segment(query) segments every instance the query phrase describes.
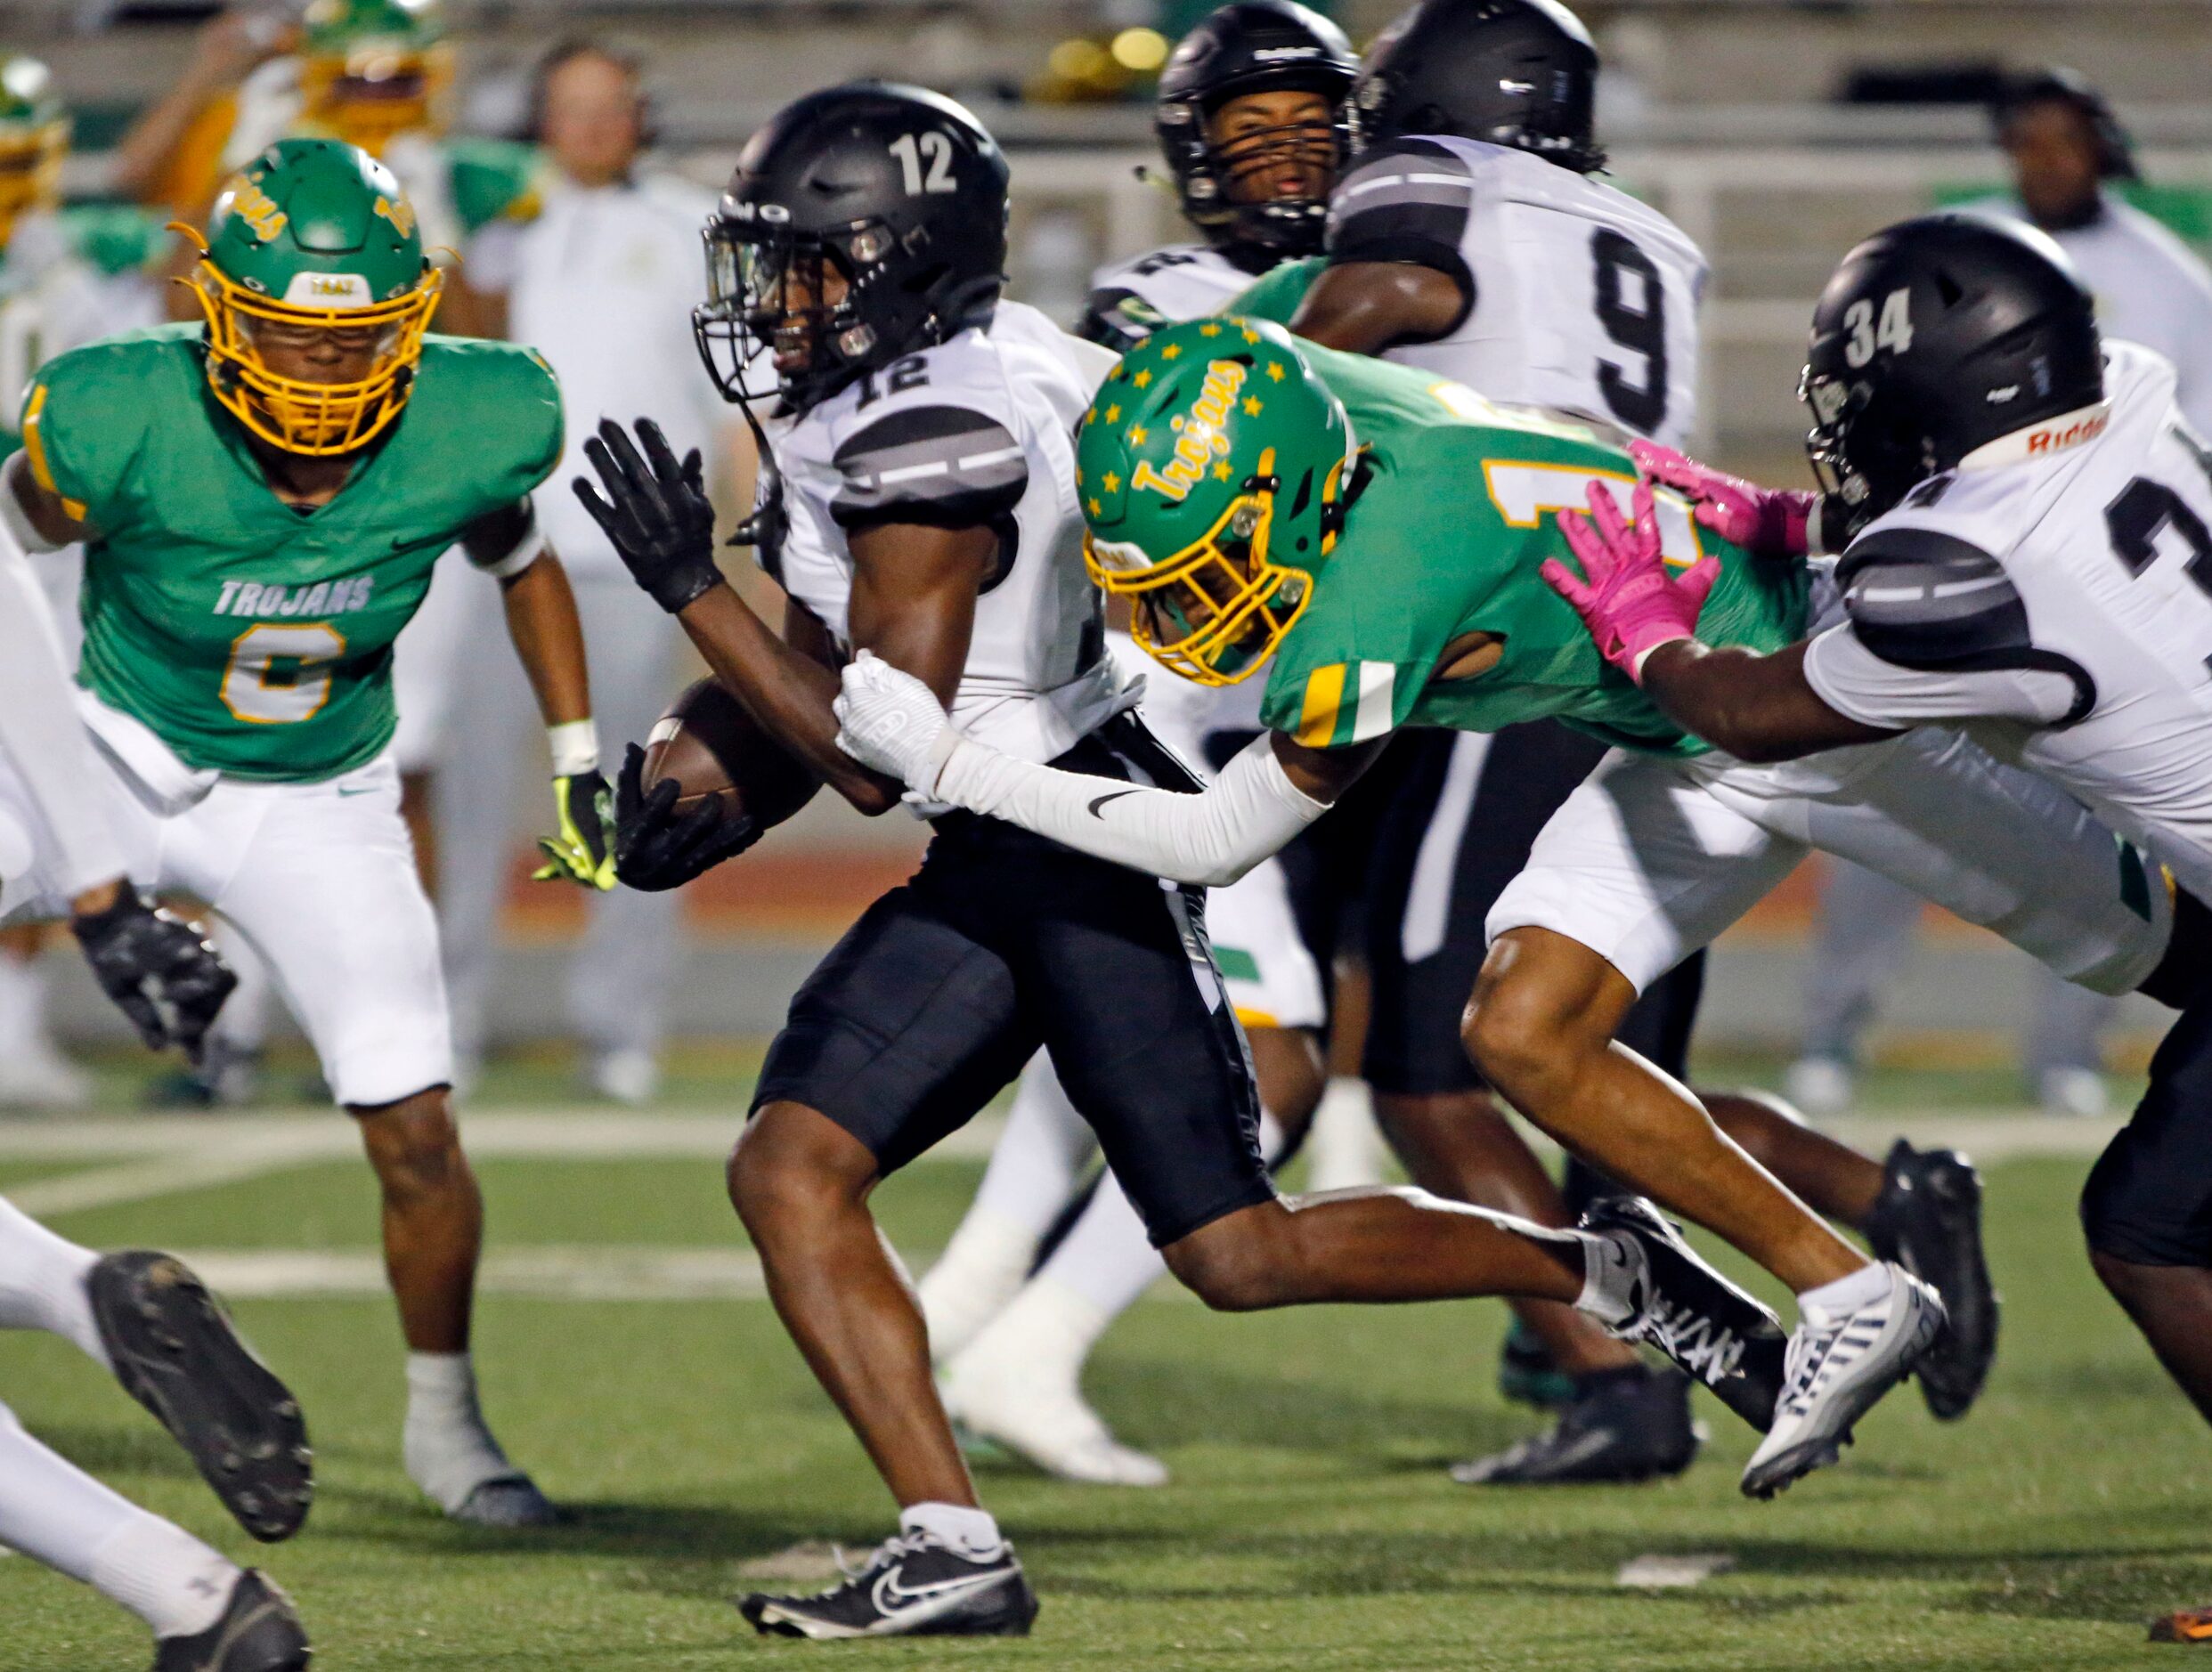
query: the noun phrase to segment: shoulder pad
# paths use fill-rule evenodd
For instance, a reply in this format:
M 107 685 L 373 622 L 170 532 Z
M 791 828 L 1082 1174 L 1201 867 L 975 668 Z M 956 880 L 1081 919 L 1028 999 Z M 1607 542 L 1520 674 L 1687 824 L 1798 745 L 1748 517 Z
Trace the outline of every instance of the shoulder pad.
M 829 509 L 833 519 L 847 529 L 885 521 L 912 521 L 953 527 L 975 526 L 1012 510 L 1028 489 L 1029 473 L 1024 447 L 999 419 L 964 406 L 913 404 L 858 424 L 833 455 L 841 479 Z
M 1439 140 L 1415 137 L 1398 140 L 1365 154 L 1337 185 L 1330 204 L 1326 247 L 1331 262 L 1403 262 L 1432 267 L 1454 278 L 1471 291 L 1472 282 L 1461 248 L 1476 198 L 1476 172 L 1460 153 Z

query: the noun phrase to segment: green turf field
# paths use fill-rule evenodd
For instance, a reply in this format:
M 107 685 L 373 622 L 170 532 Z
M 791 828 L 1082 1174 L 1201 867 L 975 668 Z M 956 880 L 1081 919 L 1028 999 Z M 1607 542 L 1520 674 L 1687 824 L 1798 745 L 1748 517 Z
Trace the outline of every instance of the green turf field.
M 1045 1610 L 1029 1642 L 825 1647 L 755 1640 L 730 1606 L 746 1565 L 810 1538 L 865 1546 L 889 1530 L 889 1504 L 760 1299 L 583 1301 L 499 1290 L 482 1303 L 480 1350 L 490 1413 L 508 1445 L 575 1518 L 550 1535 L 484 1535 L 446 1525 L 418 1498 L 398 1468 L 399 1343 L 387 1304 L 372 1294 L 239 1300 L 245 1327 L 303 1394 L 321 1460 L 319 1506 L 297 1542 L 260 1553 L 233 1530 L 158 1429 L 69 1348 L 47 1337 L 0 1336 L 0 1395 L 57 1448 L 238 1556 L 263 1561 L 299 1600 L 327 1668 L 616 1669 L 719 1667 L 812 1657 L 933 1667 L 2037 1668 L 2154 1664 L 2186 1654 L 2142 1643 L 2153 1611 L 2212 1598 L 2212 1547 L 2197 1470 L 2207 1437 L 2086 1271 L 2072 1214 L 2082 1161 L 2036 1160 L 1991 1168 L 1993 1255 L 2007 1303 L 2007 1348 L 1984 1405 L 1962 1426 L 1939 1428 L 1907 1389 L 1871 1417 L 1846 1465 L 1760 1506 L 1734 1486 L 1753 1437 L 1709 1402 L 1714 1443 L 1687 1478 L 1656 1488 L 1481 1492 L 1452 1485 L 1440 1465 L 1529 1431 L 1491 1386 L 1502 1311 L 1489 1304 L 1217 1318 L 1175 1298 L 1148 1301 L 1111 1334 L 1090 1376 L 1095 1401 L 1132 1441 L 1165 1454 L 1177 1481 L 1158 1493 L 1078 1489 L 987 1465 L 980 1484 L 1031 1565 Z M 494 1250 L 511 1262 L 541 1248 L 743 1253 L 711 1156 L 484 1161 Z M 374 1195 L 363 1168 L 330 1159 L 210 1188 L 54 1216 L 56 1228 L 93 1243 L 156 1241 L 196 1251 L 316 1250 L 370 1257 Z M 101 1672 L 145 1663 L 137 1622 L 24 1559 L 0 1560 L 0 1668 L 9 1672 Z M 923 1163 L 882 1191 L 883 1218 L 917 1264 L 948 1234 L 978 1170 L 970 1161 Z M 1693 1589 L 1643 1594 L 1615 1586 L 1620 1565 L 1642 1554 L 1728 1554 L 1736 1567 Z M 11 1189 L 86 1168 L 76 1160 L 6 1164 Z

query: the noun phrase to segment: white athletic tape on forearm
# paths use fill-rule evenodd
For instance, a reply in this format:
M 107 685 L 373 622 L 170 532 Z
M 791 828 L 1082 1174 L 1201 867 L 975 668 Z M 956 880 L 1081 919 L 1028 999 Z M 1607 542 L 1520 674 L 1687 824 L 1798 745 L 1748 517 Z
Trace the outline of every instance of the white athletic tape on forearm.
M 1327 809 L 1289 781 L 1267 735 L 1263 735 L 1233 759 L 1203 793 L 1143 788 L 1016 759 L 967 738 L 959 740 L 938 776 L 933 793 L 939 799 L 1022 826 L 1084 853 L 1177 882 L 1216 887 L 1230 884 L 1280 849 Z
M 555 777 L 574 777 L 596 769 L 599 762 L 599 748 L 594 720 L 586 718 L 547 727 Z

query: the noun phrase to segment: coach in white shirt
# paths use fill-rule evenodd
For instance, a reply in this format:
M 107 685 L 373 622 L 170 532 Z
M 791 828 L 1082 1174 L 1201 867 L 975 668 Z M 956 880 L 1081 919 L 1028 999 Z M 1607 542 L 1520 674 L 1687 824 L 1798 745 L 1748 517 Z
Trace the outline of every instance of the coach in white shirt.
M 2052 68 L 2011 81 L 1992 110 L 1996 136 L 2012 166 L 2014 192 L 1969 206 L 1976 210 L 2030 222 L 2060 242 L 2095 298 L 2102 334 L 2148 345 L 2174 363 L 2178 376 L 2176 403 L 2199 434 L 2212 438 L 2212 271 L 2167 228 L 2107 191 L 2106 182 L 2138 179 L 2127 135 L 2102 96 L 2076 71 Z M 1818 1113 L 1848 1104 L 1858 1042 L 1880 991 L 1901 964 L 1923 909 L 1920 898 L 1858 867 L 1837 865 L 1825 890 L 1818 940 L 1806 986 L 1806 1045 L 1787 1082 L 1793 1097 Z M 2021 1056 L 2041 1101 L 2053 1114 L 2102 1115 L 2106 1108 L 2099 1037 L 2114 1002 L 2060 980 L 2038 966 L 2029 978 L 2035 994 Z
M 541 214 L 476 241 L 471 280 L 503 302 L 505 336 L 539 350 L 559 377 L 568 433 L 564 459 L 536 496 L 536 512 L 576 591 L 591 665 L 594 701 L 610 776 L 626 742 L 642 741 L 669 697 L 676 621 L 641 596 L 568 485 L 585 467 L 581 445 L 602 417 L 655 416 L 679 451 L 696 445 L 712 459 L 726 455 L 730 417 L 701 368 L 687 321 L 705 289 L 700 231 L 715 200 L 706 189 L 637 166 L 651 130 L 640 64 L 622 50 L 580 38 L 553 47 L 533 81 L 531 123 L 549 162 Z M 515 775 L 529 761 L 526 693 L 500 659 L 485 657 L 471 677 L 482 697 L 463 705 L 464 745 L 440 791 L 441 894 L 457 1047 L 466 1063 L 480 1058 L 496 951 L 494 931 L 510 848 Z M 592 898 L 590 932 L 571 970 L 567 1008 L 598 1092 L 629 1103 L 652 1096 L 673 962 L 676 896 L 621 889 Z

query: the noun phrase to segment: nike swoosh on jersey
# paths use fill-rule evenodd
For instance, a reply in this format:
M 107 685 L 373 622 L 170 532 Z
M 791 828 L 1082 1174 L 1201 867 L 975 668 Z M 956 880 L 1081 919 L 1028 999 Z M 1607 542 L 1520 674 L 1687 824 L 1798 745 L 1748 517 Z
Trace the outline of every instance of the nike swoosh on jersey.
M 1107 793 L 1093 799 L 1088 805 L 1088 810 L 1093 817 L 1102 817 L 1101 808 L 1111 800 L 1140 792 L 1135 789 L 1125 789 L 1120 791 Z

